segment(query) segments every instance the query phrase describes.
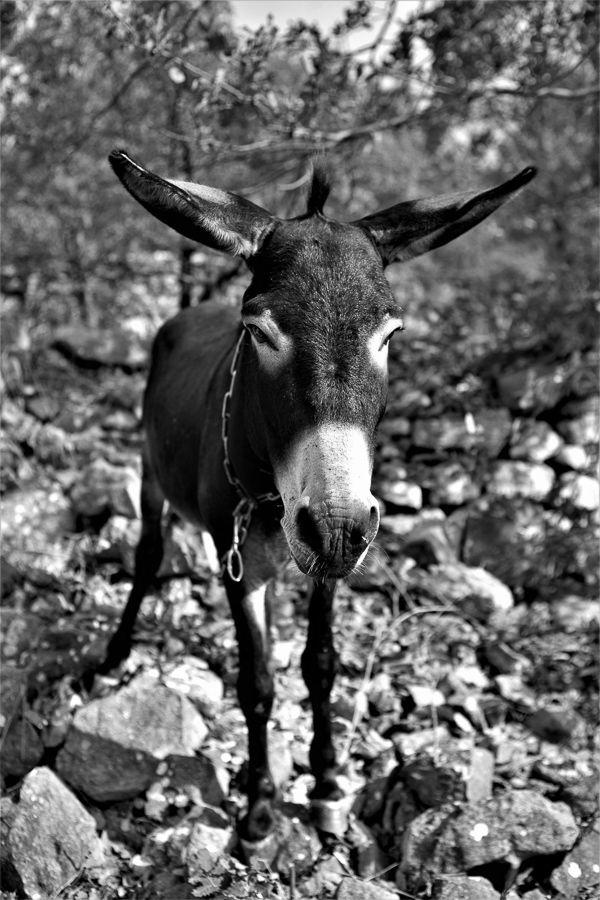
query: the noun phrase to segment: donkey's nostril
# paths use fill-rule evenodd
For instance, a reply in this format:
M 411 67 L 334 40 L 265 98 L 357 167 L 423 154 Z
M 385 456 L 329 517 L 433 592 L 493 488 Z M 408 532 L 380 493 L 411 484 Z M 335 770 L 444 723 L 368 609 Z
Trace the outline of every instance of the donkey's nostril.
M 307 507 L 303 507 L 298 511 L 296 520 L 298 537 L 316 553 L 321 553 L 324 548 L 323 536 L 319 530 L 316 523 Z
M 350 532 L 350 542 L 353 548 L 362 552 L 373 539 L 377 533 L 379 522 L 379 512 L 377 507 L 373 506 L 369 511 L 355 521 Z
M 372 506 L 368 513 L 364 514 L 355 520 L 350 531 L 350 543 L 352 547 L 362 553 L 371 542 L 377 533 L 379 525 L 379 511 L 376 506 Z
M 372 541 L 375 537 L 379 528 L 380 514 L 378 505 L 371 506 L 369 517 L 369 526 L 367 534 L 367 540 Z
M 368 541 L 368 539 L 362 527 L 356 525 L 351 529 L 350 536 L 350 541 L 353 546 L 360 547 L 361 543 L 364 547 Z

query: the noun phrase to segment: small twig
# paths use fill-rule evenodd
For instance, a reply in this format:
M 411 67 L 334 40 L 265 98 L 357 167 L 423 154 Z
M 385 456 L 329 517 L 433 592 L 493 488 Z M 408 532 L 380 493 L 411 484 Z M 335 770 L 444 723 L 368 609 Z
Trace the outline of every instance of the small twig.
M 331 856 L 335 858 L 345 871 L 346 875 L 345 877 L 355 877 L 355 873 L 351 870 L 346 859 L 338 850 L 334 848 L 331 852 Z
M 352 721 L 344 746 L 340 754 L 339 762 L 340 766 L 344 764 L 349 755 L 351 745 L 355 734 L 357 730 L 361 712 L 358 702 L 358 698 L 361 694 L 365 694 L 366 686 L 370 680 L 375 660 L 383 635 L 383 629 L 381 629 L 379 634 L 374 639 L 367 661 L 360 688 L 357 693 L 357 699 L 355 702 Z
M 86 863 L 93 853 L 89 850 L 76 871 L 60 886 L 50 895 L 49 900 L 58 900 L 61 894 L 77 880 L 83 873 Z
M 0 737 L 0 754 L 2 751 L 4 742 L 8 734 L 10 727 L 17 716 L 24 699 L 26 691 L 26 686 L 23 684 L 19 692 L 19 696 L 16 703 L 15 703 L 11 712 L 6 718 Z
M 369 882 L 381 877 L 381 876 L 394 869 L 398 867 L 399 862 L 394 862 L 383 869 L 370 876 L 366 877 L 363 879 L 365 882 Z
M 286 184 L 281 183 L 276 186 L 281 190 L 286 191 L 290 191 L 295 190 L 305 184 L 309 179 L 311 175 L 310 169 L 309 171 L 305 172 L 302 176 L 292 183 Z
M 407 605 L 411 610 L 416 608 L 415 604 L 402 583 L 390 565 L 382 559 L 378 558 L 378 562 L 395 589 L 395 594 L 392 595 L 392 612 L 395 619 L 399 614 L 398 599 L 399 595 L 403 597 Z
M 472 624 L 471 620 L 454 607 L 448 606 L 421 607 L 410 610 L 394 619 L 388 628 L 382 629 L 374 639 L 367 661 L 361 684 L 356 697 L 365 691 L 366 685 L 370 679 L 375 660 L 380 647 L 384 640 L 389 638 L 395 629 L 406 622 L 413 616 L 431 614 L 449 614 L 454 615 Z M 360 710 L 357 699 L 355 703 L 353 717 L 347 738 L 340 754 L 340 765 L 344 764 L 349 755 L 352 742 L 356 733 L 360 716 Z
M 386 867 L 373 875 L 363 879 L 366 884 L 377 878 L 398 867 L 400 863 L 396 862 Z M 386 883 L 386 889 L 395 891 L 400 896 L 406 898 L 409 900 L 418 900 L 417 896 L 407 892 L 397 887 L 392 887 Z
M 397 0 L 389 0 L 387 9 L 385 15 L 384 21 L 379 31 L 374 40 L 371 49 L 371 62 L 374 63 L 377 50 L 383 41 L 386 33 L 395 16 L 397 5 Z

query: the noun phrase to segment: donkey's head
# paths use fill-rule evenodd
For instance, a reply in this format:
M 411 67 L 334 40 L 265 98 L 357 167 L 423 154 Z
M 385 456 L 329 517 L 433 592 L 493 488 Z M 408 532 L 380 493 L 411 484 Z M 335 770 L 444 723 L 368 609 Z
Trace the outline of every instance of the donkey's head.
M 251 336 L 251 359 L 244 376 L 253 381 L 253 390 L 247 390 L 246 429 L 257 455 L 270 464 L 286 510 L 282 523 L 292 555 L 303 573 L 332 578 L 347 576 L 363 558 L 379 527 L 379 509 L 370 489 L 375 432 L 386 405 L 388 344 L 392 334 L 403 327 L 402 312 L 391 292 L 383 271 L 387 264 L 409 260 L 454 239 L 487 217 L 536 174 L 530 167 L 505 184 L 480 193 L 453 194 L 402 203 L 348 224 L 332 220 L 322 213 L 330 186 L 325 168 L 316 164 L 306 214 L 284 221 L 239 196 L 192 183 L 167 180 L 143 169 L 120 150 L 110 155 L 112 167 L 130 193 L 155 216 L 185 236 L 213 248 L 243 256 L 253 275 L 243 300 L 242 319 Z

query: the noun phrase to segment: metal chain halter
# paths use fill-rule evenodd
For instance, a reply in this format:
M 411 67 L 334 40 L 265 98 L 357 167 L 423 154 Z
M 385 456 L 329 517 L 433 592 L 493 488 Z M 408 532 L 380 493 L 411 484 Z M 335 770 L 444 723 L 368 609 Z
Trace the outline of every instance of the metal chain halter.
M 233 468 L 229 452 L 229 436 L 230 402 L 232 398 L 242 344 L 245 336 L 245 329 L 243 329 L 236 346 L 230 367 L 231 378 L 229 388 L 223 397 L 222 412 L 222 427 L 221 432 L 224 455 L 224 469 L 229 482 L 236 490 L 240 499 L 233 513 L 233 537 L 231 546 L 225 555 L 223 570 L 227 572 L 232 581 L 238 582 L 242 580 L 244 569 L 241 549 L 247 536 L 253 512 L 260 502 L 276 501 L 280 499 L 280 495 L 276 493 L 264 493 L 254 496 L 250 495 L 236 475 Z

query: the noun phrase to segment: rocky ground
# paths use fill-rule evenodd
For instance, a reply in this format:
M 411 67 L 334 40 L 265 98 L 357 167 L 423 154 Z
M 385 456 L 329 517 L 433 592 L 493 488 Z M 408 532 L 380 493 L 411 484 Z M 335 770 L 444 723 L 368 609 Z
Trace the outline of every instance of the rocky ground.
M 597 359 L 591 351 L 551 354 L 531 345 L 509 354 L 457 351 L 442 375 L 434 361 L 439 349 L 413 339 L 408 357 L 393 359 L 389 410 L 381 426 L 374 489 L 384 508 L 379 538 L 362 571 L 339 590 L 335 631 L 342 664 L 334 695 L 336 739 L 351 810 L 348 831 L 335 837 L 318 835 L 306 817 L 310 715 L 299 666 L 306 630 L 306 585 L 290 570 L 273 593 L 277 696 L 271 734 L 275 775 L 281 791 L 281 820 L 267 863 L 245 864 L 235 846 L 234 823 L 244 804 L 245 726 L 235 698 L 236 646 L 225 598 L 196 534 L 173 522 L 158 590 L 144 602 L 134 651 L 122 671 L 85 689 L 80 678 L 87 658 L 101 652 L 127 596 L 139 523 L 139 411 L 145 355 L 132 338 L 66 329 L 36 354 L 4 354 L 2 636 L 2 896 L 34 898 L 290 898 L 482 900 L 584 900 L 597 896 L 600 882 L 596 750 L 598 629 L 596 535 L 599 500 L 596 472 L 598 429 Z

